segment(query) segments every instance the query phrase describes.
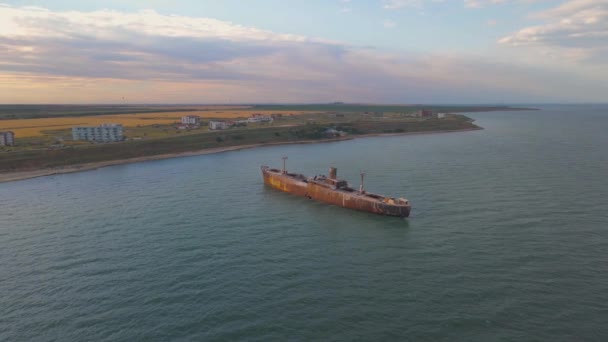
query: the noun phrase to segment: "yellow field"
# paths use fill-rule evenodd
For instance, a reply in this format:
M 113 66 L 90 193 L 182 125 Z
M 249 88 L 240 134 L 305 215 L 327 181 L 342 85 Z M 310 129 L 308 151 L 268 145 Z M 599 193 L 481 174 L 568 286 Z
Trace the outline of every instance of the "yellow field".
M 0 131 L 5 131 L 9 130 L 15 132 L 16 138 L 25 137 L 32 137 L 44 135 L 44 131 L 53 130 L 69 129 L 74 126 L 93 126 L 108 123 L 115 123 L 122 124 L 127 127 L 145 126 L 156 124 L 170 124 L 178 122 L 182 116 L 191 115 L 196 115 L 200 116 L 204 119 L 215 118 L 222 118 L 226 119 L 235 118 L 246 118 L 259 111 L 238 109 L 231 109 L 213 108 L 217 110 L 194 111 L 186 112 L 145 113 L 139 114 L 118 114 L 95 116 L 69 117 L 31 119 L 4 120 L 0 120 Z M 287 115 L 291 114 L 296 115 L 306 113 L 301 111 L 263 111 L 264 114 L 282 113 L 283 115 Z

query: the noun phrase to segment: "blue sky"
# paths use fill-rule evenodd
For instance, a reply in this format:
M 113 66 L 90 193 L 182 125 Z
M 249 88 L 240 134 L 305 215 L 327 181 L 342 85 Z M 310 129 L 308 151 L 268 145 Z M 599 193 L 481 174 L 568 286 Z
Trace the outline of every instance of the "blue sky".
M 608 68 L 608 0 L 336 0 L 282 1 L 274 0 L 242 1 L 231 0 L 171 1 L 160 0 L 134 1 L 15 1 L 0 0 L 0 78 L 6 80 L 0 87 L 0 103 L 37 102 L 112 103 L 122 92 L 133 102 L 202 103 L 243 102 L 319 102 L 337 100 L 356 102 L 400 103 L 593 102 L 606 102 Z

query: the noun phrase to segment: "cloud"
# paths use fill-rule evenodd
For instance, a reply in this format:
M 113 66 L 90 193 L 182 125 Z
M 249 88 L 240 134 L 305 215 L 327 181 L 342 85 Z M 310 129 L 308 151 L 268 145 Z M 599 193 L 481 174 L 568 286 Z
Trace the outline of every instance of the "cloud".
M 270 56 L 282 53 L 299 53 L 305 45 L 309 51 L 324 54 L 340 54 L 344 47 L 323 40 L 294 35 L 278 34 L 208 18 L 196 18 L 162 15 L 152 11 L 143 11 L 135 13 L 125 13 L 107 10 L 91 12 L 54 12 L 37 8 L 17 8 L 6 6 L 0 7 L 0 43 L 1 69 L 5 71 L 22 71 L 29 70 L 51 74 L 68 74 L 72 76 L 117 77 L 184 78 L 221 74 L 215 71 L 223 70 L 229 79 L 234 77 L 234 64 L 243 59 L 255 59 L 262 56 Z M 242 71 L 243 78 L 251 77 L 252 72 Z
M 393 10 L 400 9 L 408 7 L 415 8 L 421 8 L 430 3 L 448 3 L 444 0 L 383 0 L 383 8 L 386 9 Z M 530 3 L 544 0 L 463 0 L 464 7 L 471 8 L 482 8 L 491 5 L 501 4 L 513 2 Z
M 424 1 L 422 0 L 384 0 L 383 3 L 383 8 L 386 9 L 392 10 L 394 9 L 398 9 L 406 7 L 414 7 L 418 8 L 422 7 L 422 5 Z
M 427 3 L 442 3 L 446 0 L 383 0 L 383 8 L 389 10 L 402 9 L 400 8 L 410 7 L 419 9 L 423 7 Z
M 121 35 L 126 32 L 137 32 L 143 35 L 155 36 L 176 37 L 218 38 L 235 41 L 251 40 L 266 41 L 310 41 L 313 40 L 299 35 L 280 34 L 210 18 L 197 18 L 173 15 L 162 15 L 153 10 L 144 10 L 134 13 L 128 13 L 109 10 L 102 10 L 90 12 L 69 11 L 65 12 L 55 12 L 35 7 L 14 7 L 0 4 L 0 31 L 3 36 L 16 37 L 48 37 L 69 38 L 77 34 L 94 38 L 105 39 L 121 39 Z
M 402 103 L 447 102 L 457 103 L 468 102 L 546 101 L 563 96 L 584 100 L 602 99 L 607 89 L 600 74 L 598 82 L 571 72 L 560 72 L 475 58 L 444 54 L 390 53 L 317 38 L 271 32 L 215 19 L 165 15 L 152 11 L 129 13 L 108 10 L 88 12 L 69 11 L 60 12 L 37 8 L 2 5 L 0 9 L 0 102 L 115 102 L 124 97 L 134 102 L 188 103 L 199 102 L 319 102 L 341 100 L 345 101 Z M 557 85 L 547 90 L 546 83 Z
M 608 63 L 608 0 L 570 0 L 558 6 L 534 15 L 534 17 L 545 21 L 545 24 L 526 27 L 512 34 L 500 39 L 499 43 L 513 46 L 553 48 L 555 52 L 559 51 L 566 56 L 570 56 L 580 60 Z
M 490 5 L 495 5 L 512 3 L 529 4 L 540 2 L 550 1 L 548 0 L 464 0 L 464 6 L 468 8 L 482 8 L 486 7 Z
M 419 9 L 430 3 L 449 3 L 445 0 L 383 0 L 382 3 L 384 9 L 393 10 L 400 9 L 408 7 L 413 8 L 417 8 Z M 463 0 L 464 7 L 469 8 L 482 8 L 491 5 L 503 4 L 516 2 L 517 3 L 532 3 L 547 0 Z
M 465 6 L 465 7 L 472 8 L 479 8 L 487 6 L 489 4 L 499 4 L 508 2 L 511 0 L 464 0 Z
M 397 23 L 392 20 L 386 20 L 383 22 L 383 26 L 386 28 L 395 28 L 397 25 Z

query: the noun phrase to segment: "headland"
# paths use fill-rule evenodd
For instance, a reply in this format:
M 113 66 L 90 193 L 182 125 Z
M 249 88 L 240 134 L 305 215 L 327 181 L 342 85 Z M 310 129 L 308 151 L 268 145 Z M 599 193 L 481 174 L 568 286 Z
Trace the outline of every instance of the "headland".
M 46 118 L 0 120 L 0 131 L 23 128 L 21 140 L 17 129 L 16 146 L 0 148 L 0 183 L 50 175 L 90 170 L 114 165 L 239 150 L 264 146 L 332 142 L 374 136 L 386 136 L 412 134 L 467 131 L 480 129 L 469 117 L 457 113 L 467 111 L 518 110 L 510 107 L 455 107 L 430 109 L 408 106 L 318 105 L 304 105 L 302 106 L 288 106 L 216 107 L 171 109 L 177 112 L 168 112 L 167 107 L 159 107 L 160 112 L 150 113 L 154 108 L 144 108 L 145 113 L 133 113 L 133 108 L 125 114 L 113 113 L 106 115 L 96 111 L 92 116 L 74 114 L 64 115 L 50 112 Z M 118 142 L 72 141 L 69 128 L 59 127 L 63 120 L 73 120 L 75 116 L 80 121 L 113 120 L 125 125 L 125 135 L 123 140 Z M 197 125 L 184 125 L 179 121 L 180 117 L 193 117 L 192 113 L 198 114 Z M 28 133 L 27 129 L 39 129 L 38 133 Z M 51 126 L 47 129 L 35 126 L 40 124 Z M 212 128 L 212 123 L 223 123 L 218 127 Z M 268 117 L 268 121 L 260 121 L 260 117 Z M 138 120 L 136 125 L 128 120 Z

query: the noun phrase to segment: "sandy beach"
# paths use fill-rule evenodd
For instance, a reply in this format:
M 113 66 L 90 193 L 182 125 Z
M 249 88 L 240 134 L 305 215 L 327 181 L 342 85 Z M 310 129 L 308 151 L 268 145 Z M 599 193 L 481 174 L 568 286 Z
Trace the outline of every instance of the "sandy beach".
M 372 137 L 381 137 L 410 135 L 444 133 L 471 131 L 483 129 L 481 128 L 467 128 L 469 129 L 442 131 L 418 132 L 394 133 L 380 133 L 321 140 L 307 140 L 288 142 L 265 143 L 233 146 L 206 149 L 180 153 L 165 154 L 107 161 L 72 165 L 61 167 L 36 170 L 11 172 L 7 173 L 0 173 L 0 183 L 53 175 L 92 170 L 110 166 L 173 158 L 193 156 L 217 153 L 247 149 L 266 146 L 297 144 L 325 143 Z

